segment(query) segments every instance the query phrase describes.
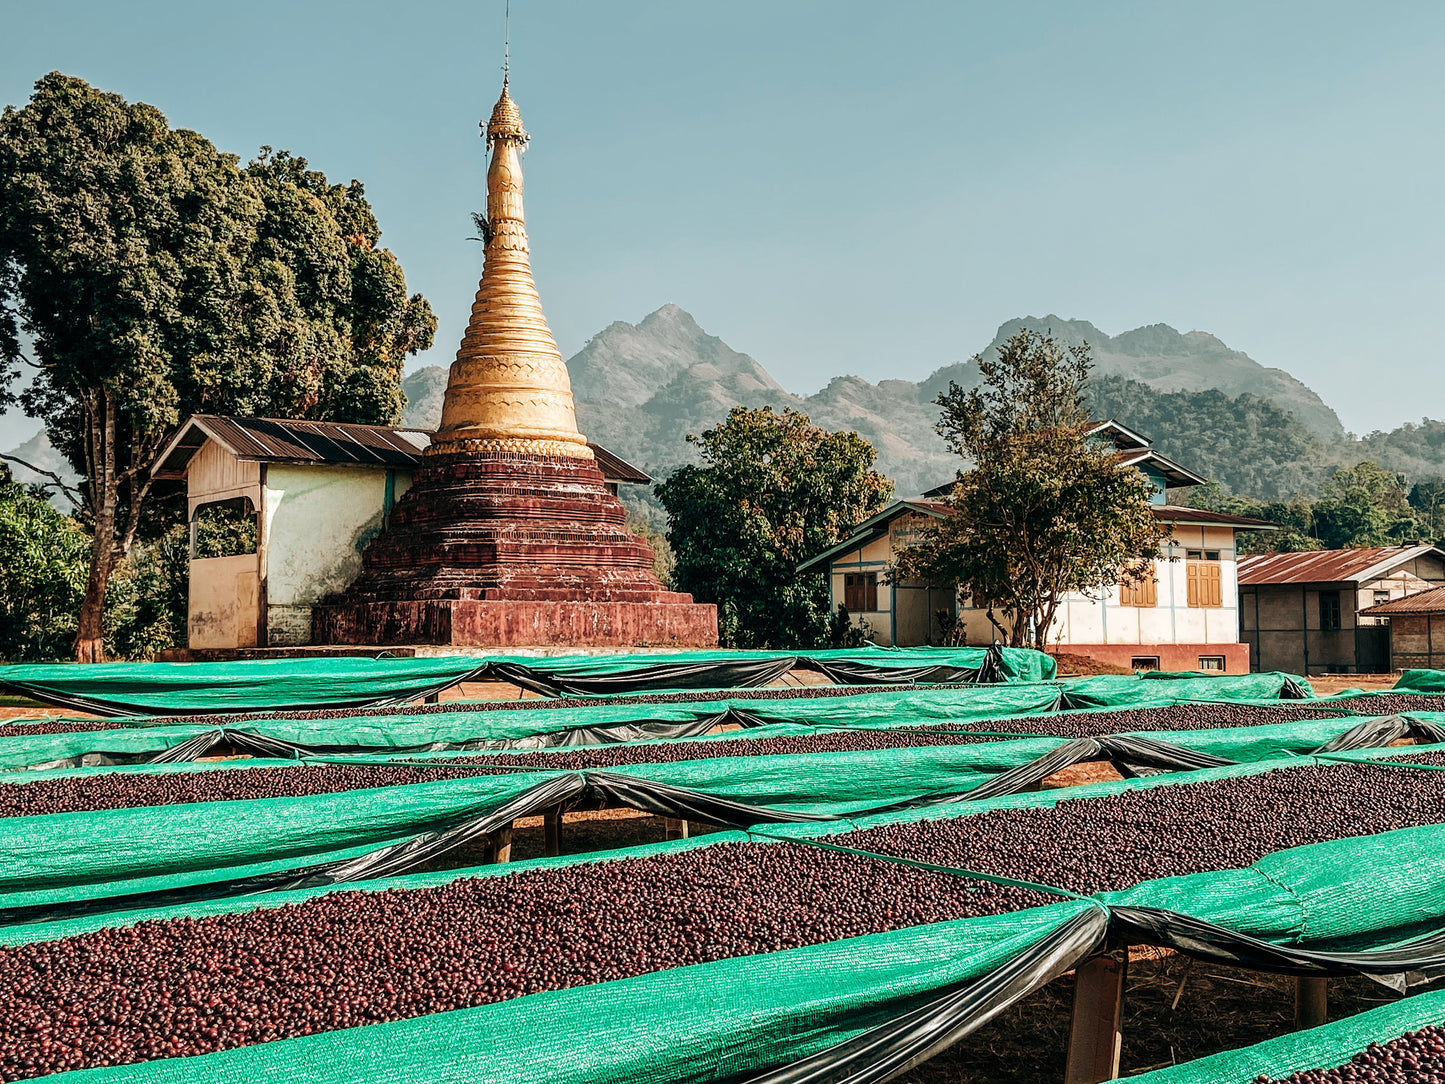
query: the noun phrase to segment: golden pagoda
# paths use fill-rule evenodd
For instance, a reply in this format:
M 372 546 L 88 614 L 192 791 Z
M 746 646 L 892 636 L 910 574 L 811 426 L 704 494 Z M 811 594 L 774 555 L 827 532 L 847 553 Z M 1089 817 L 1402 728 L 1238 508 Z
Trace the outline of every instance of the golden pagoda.
M 448 454 L 460 451 L 509 451 L 591 458 L 586 439 L 578 432 L 568 372 L 545 319 L 532 275 L 524 217 L 521 152 L 529 138 L 504 78 L 501 94 L 484 129 L 491 159 L 488 171 L 484 270 L 465 333 L 450 372 L 441 421 L 429 454 Z
M 653 554 L 646 542 L 625 530 L 626 511 L 608 488 L 585 437 L 578 431 L 568 371 L 545 320 L 532 274 L 523 211 L 520 151 L 529 139 L 505 81 L 484 133 L 489 151 L 484 268 L 468 324 L 449 374 L 440 428 L 385 526 L 362 553 L 362 572 L 348 588 L 313 609 L 313 642 L 343 644 L 443 644 L 477 646 L 709 646 L 717 644 L 716 608 L 664 588 L 653 572 Z

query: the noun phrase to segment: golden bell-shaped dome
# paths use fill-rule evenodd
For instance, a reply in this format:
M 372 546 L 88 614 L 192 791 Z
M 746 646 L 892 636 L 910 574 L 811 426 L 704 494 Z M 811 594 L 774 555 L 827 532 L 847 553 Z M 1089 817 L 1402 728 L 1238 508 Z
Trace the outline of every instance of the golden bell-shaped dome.
M 428 454 L 487 451 L 592 458 L 585 437 L 578 433 L 568 371 L 547 324 L 531 272 L 522 201 L 522 175 L 519 150 L 528 138 L 505 83 L 485 129 L 492 156 L 489 166 L 484 268 L 467 328 L 450 371 L 440 424 Z
M 486 138 L 489 144 L 500 138 L 517 139 L 524 143 L 530 138 L 523 127 L 519 109 L 509 95 L 505 78 L 501 94 L 495 105 L 490 118 L 486 125 Z

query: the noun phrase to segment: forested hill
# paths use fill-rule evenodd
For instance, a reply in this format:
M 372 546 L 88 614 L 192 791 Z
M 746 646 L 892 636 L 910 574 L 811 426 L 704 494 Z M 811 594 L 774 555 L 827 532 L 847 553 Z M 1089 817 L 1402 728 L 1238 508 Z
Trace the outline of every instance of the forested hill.
M 1096 364 L 1093 394 L 1098 416 L 1113 417 L 1154 439 L 1160 450 L 1239 494 L 1273 500 L 1313 494 L 1334 466 L 1370 458 L 1415 480 L 1445 475 L 1445 422 L 1430 421 L 1349 441 L 1336 415 L 1312 390 L 1282 370 L 1268 368 L 1203 332 L 1181 333 L 1161 324 L 1110 336 L 1088 323 L 1051 316 L 1015 319 L 1001 326 L 989 351 L 1024 325 L 1046 331 L 1071 343 L 1089 342 Z M 894 479 L 899 495 L 916 494 L 950 479 L 958 465 L 933 429 L 939 413 L 932 400 L 953 381 L 968 387 L 978 382 L 977 368 L 970 361 L 946 366 L 917 382 L 897 378 L 874 384 L 854 376 L 838 376 L 813 395 L 799 396 L 784 389 L 760 363 L 704 331 L 686 311 L 668 304 L 635 325 L 619 321 L 600 331 L 569 362 L 580 428 L 592 439 L 661 477 L 693 455 L 684 437 L 720 422 L 732 405 L 794 407 L 826 428 L 856 430 L 876 447 L 879 468 Z M 409 424 L 434 427 L 440 413 L 445 371 L 434 366 L 409 375 L 405 383 Z
M 1154 439 L 1156 448 L 1197 472 L 1228 487 L 1232 492 L 1265 500 L 1282 500 L 1315 493 L 1337 457 L 1330 454 L 1332 448 L 1342 452 L 1346 442 L 1342 439 L 1326 446 L 1295 417 L 1270 401 L 1247 393 L 1234 397 L 1217 390 L 1161 392 L 1120 376 L 1095 378 L 1091 390 L 1095 416 L 1115 419 Z

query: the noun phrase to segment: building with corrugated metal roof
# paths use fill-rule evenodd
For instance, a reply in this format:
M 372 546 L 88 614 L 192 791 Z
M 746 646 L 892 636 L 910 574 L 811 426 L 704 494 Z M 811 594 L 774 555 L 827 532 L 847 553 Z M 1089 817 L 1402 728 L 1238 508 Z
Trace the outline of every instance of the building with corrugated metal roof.
M 1239 564 L 1241 639 L 1250 644 L 1256 668 L 1304 674 L 1347 673 L 1381 673 L 1397 668 L 1391 662 L 1391 619 L 1384 605 L 1445 583 L 1445 550 L 1430 544 L 1413 543 L 1397 546 L 1249 555 Z
M 1424 590 L 1372 606 L 1361 611 L 1361 619 L 1383 620 L 1388 624 L 1392 670 L 1423 669 L 1445 669 L 1445 585 Z
M 1235 570 L 1237 533 L 1273 529 L 1273 525 L 1235 515 L 1166 504 L 1167 489 L 1199 485 L 1206 480 L 1154 449 L 1150 439 L 1114 421 L 1095 422 L 1090 435 L 1113 446 L 1120 462 L 1140 470 L 1153 483 L 1153 514 L 1172 526 L 1172 536 L 1148 578 L 1136 584 L 1116 584 L 1092 593 L 1068 592 L 1063 598 L 1048 637 L 1052 649 L 1134 669 L 1203 670 L 1238 673 L 1250 670 L 1248 648 L 1240 642 Z M 833 607 L 842 605 L 876 642 L 903 646 L 958 641 L 988 643 L 1002 632 L 991 621 L 987 605 L 948 587 L 919 582 L 888 582 L 898 553 L 917 542 L 928 521 L 951 514 L 942 499 L 954 488 L 951 482 L 914 499 L 897 501 L 857 527 L 848 538 L 799 566 L 799 573 L 828 572 Z
M 431 441 L 431 432 L 416 429 L 327 422 L 193 415 L 176 431 L 160 454 L 153 478 L 185 484 L 191 536 L 188 645 L 193 651 L 298 646 L 310 643 L 313 607 L 323 596 L 343 590 L 360 573 L 362 549 L 383 527 L 398 497 L 410 487 L 412 475 Z M 224 510 L 255 529 L 237 533 L 243 545 L 216 556 L 197 549 L 198 524 L 212 510 Z M 613 495 L 623 484 L 651 484 L 650 476 L 598 445 L 589 445 Z

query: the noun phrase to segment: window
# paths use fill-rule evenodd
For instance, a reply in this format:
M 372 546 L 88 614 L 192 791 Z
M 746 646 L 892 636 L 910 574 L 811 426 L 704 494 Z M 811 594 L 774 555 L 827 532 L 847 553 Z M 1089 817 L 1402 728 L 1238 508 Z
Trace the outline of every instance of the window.
M 1390 601 L 1391 596 L 1389 590 L 1375 590 L 1373 593 L 1373 605 L 1380 605 Z
M 258 542 L 258 523 L 255 509 L 249 497 L 241 497 L 197 506 L 191 522 L 191 558 L 198 559 L 238 556 L 257 552 Z
M 1222 608 L 1222 589 L 1220 550 L 1186 550 L 1186 604 L 1191 607 Z
M 1319 598 L 1320 630 L 1340 630 L 1342 626 L 1341 615 L 1341 596 L 1339 591 L 1320 591 Z
M 844 607 L 852 613 L 865 612 L 874 612 L 878 611 L 877 596 L 877 573 L 847 573 L 844 577 Z
M 1119 586 L 1119 601 L 1121 606 L 1140 607 L 1155 607 L 1157 603 L 1157 586 L 1154 566 L 1151 562 L 1139 580 L 1121 582 Z
M 1156 671 L 1160 668 L 1159 663 L 1160 661 L 1158 656 L 1136 656 L 1131 658 L 1131 669 L 1138 671 Z
M 1214 656 L 1200 656 L 1198 659 L 1198 669 L 1202 671 L 1225 671 L 1225 656 L 1212 655 Z

